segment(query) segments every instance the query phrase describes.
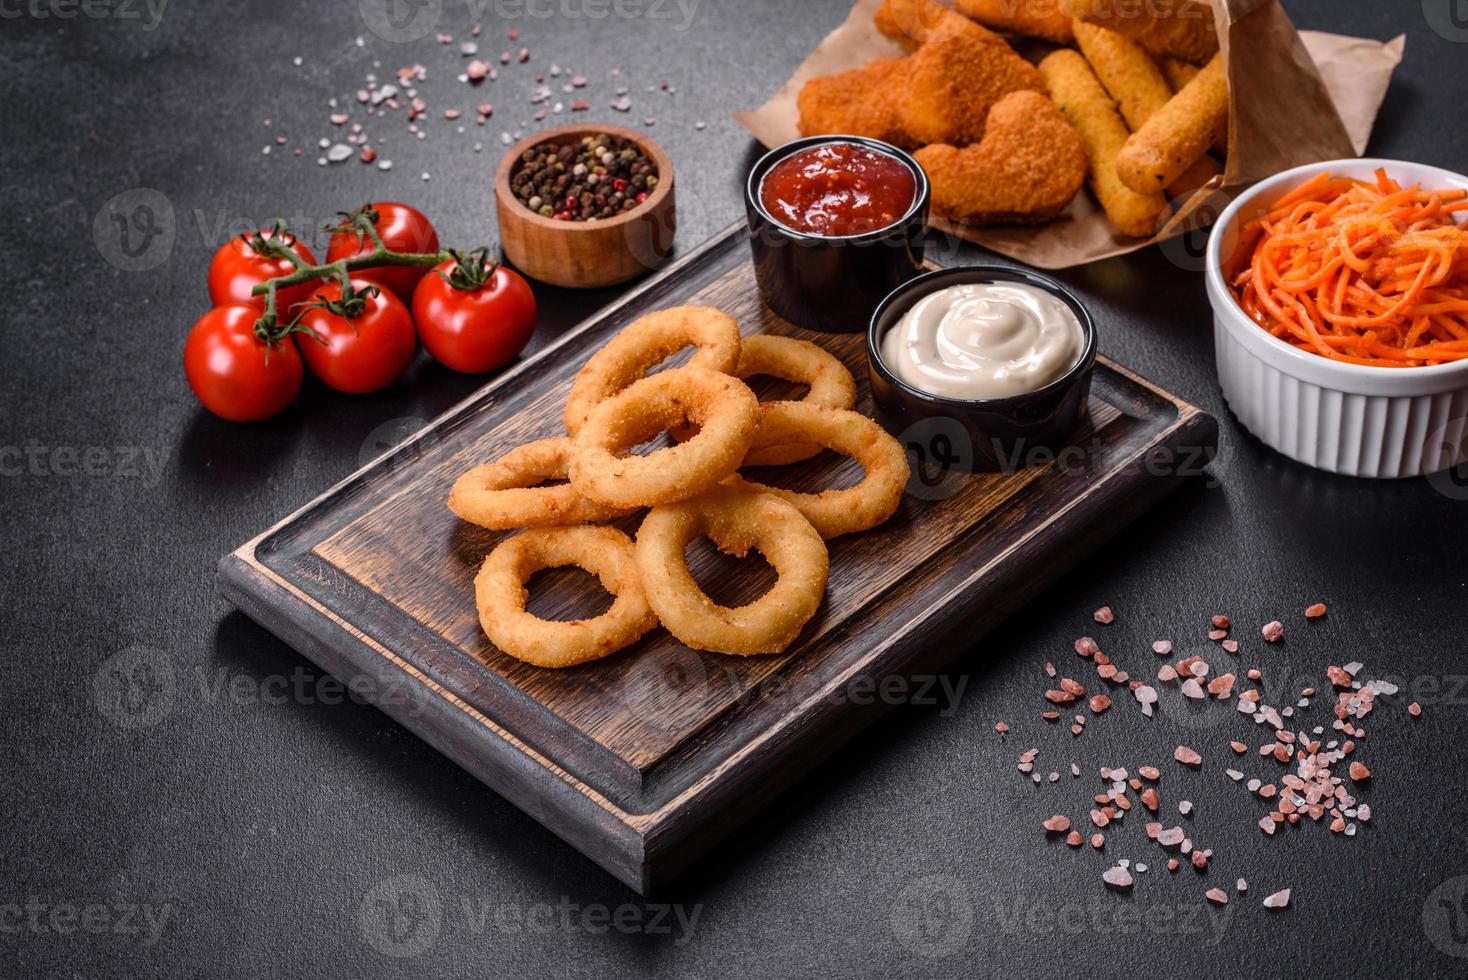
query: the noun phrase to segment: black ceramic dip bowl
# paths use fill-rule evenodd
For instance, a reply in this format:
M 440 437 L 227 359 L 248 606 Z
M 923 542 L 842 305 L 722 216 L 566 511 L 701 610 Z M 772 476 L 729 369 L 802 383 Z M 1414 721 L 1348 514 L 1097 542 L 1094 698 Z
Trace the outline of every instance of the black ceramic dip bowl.
M 869 380 L 881 422 L 925 462 L 934 462 L 950 468 L 981 471 L 1010 470 L 1054 458 L 1054 453 L 1064 448 L 1085 416 L 1097 349 L 1096 328 L 1087 311 L 1071 293 L 1051 279 L 1026 271 L 1000 266 L 971 266 L 932 271 L 901 285 L 882 301 L 870 319 L 867 340 Z M 1082 352 L 1076 363 L 1059 378 L 1033 391 L 996 399 L 966 400 L 925 392 L 899 379 L 882 358 L 882 340 L 921 298 L 954 285 L 1008 283 L 1025 285 L 1055 296 L 1076 315 L 1083 332 Z
M 745 198 L 752 255 L 761 296 L 772 311 L 796 326 L 833 333 L 858 333 L 867 325 L 873 309 L 895 288 L 921 272 L 931 189 L 924 171 L 908 153 L 885 142 L 857 136 L 821 135 L 793 141 L 768 152 L 754 165 L 746 181 Z M 893 158 L 911 171 L 915 190 L 908 209 L 886 226 L 852 235 L 827 235 L 798 230 L 777 218 L 762 202 L 762 188 L 766 175 L 779 164 L 804 151 L 829 144 L 846 144 Z

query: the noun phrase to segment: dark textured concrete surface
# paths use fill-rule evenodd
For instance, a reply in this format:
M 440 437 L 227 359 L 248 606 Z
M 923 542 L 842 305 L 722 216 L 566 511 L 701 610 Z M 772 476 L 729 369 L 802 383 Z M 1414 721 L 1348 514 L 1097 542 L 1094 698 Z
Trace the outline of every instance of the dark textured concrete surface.
M 1354 481 L 1305 470 L 1267 451 L 1229 419 L 1215 383 L 1209 318 L 1200 277 L 1155 250 L 1061 274 L 1096 311 L 1105 352 L 1220 416 L 1223 446 L 1210 476 L 1152 513 L 955 662 L 966 691 L 953 708 L 899 707 L 679 882 L 660 909 L 644 902 L 372 708 L 340 700 L 317 669 L 219 599 L 212 578 L 219 557 L 478 387 L 420 358 L 406 380 L 376 397 L 338 398 L 310 382 L 297 409 L 255 428 L 223 424 L 196 407 L 178 364 L 185 331 L 207 305 L 203 276 L 213 249 L 231 230 L 281 214 L 310 226 L 369 198 L 406 198 L 433 216 L 447 240 L 469 244 L 495 234 L 489 183 L 502 132 L 529 115 L 530 73 L 556 62 L 590 78 L 588 118 L 638 124 L 646 114 L 677 163 L 685 251 L 740 217 L 739 179 L 754 149 L 728 113 L 760 103 L 847 10 L 845 0 L 600 5 L 573 0 L 445 6 L 438 27 L 462 41 L 481 10 L 484 55 L 528 45 L 532 65 L 509 65 L 486 91 L 495 119 L 458 136 L 440 110 L 474 103 L 450 77 L 466 61 L 431 37 L 391 44 L 370 33 L 355 3 L 230 2 L 88 7 L 0 2 L 0 177 L 4 350 L 0 358 L 0 644 L 0 842 L 0 973 L 13 977 L 830 975 L 1463 976 L 1468 955 L 1463 658 L 1468 502 L 1462 486 Z M 1137 672 L 1154 669 L 1148 641 L 1166 635 L 1191 650 L 1212 611 L 1232 613 L 1246 654 L 1280 689 L 1353 659 L 1405 689 L 1366 721 L 1373 820 L 1351 839 L 1311 825 L 1267 839 L 1253 826 L 1264 807 L 1220 774 L 1232 736 L 1258 745 L 1261 730 L 1229 713 L 1140 718 L 1125 704 L 1092 721 L 1080 740 L 1039 721 L 1044 660 L 1078 670 L 1070 645 L 1102 602 L 1118 610 L 1104 646 Z M 1442 4 L 1297 2 L 1287 4 L 1301 26 L 1409 42 L 1371 150 L 1464 170 L 1467 36 Z M 1162 765 L 1165 806 L 1192 799 L 1191 836 L 1216 852 L 1210 875 L 1168 874 L 1135 819 L 1099 855 L 1046 840 L 1038 823 L 1054 811 L 1081 817 L 1099 765 Z M 415 61 L 428 66 L 426 140 L 409 139 L 401 117 L 369 127 L 394 169 L 314 164 L 332 96 L 348 105 L 376 58 L 380 77 Z M 544 291 L 540 346 L 614 296 Z M 1043 773 L 1079 762 L 1087 778 L 1036 788 L 1014 770 L 1018 754 L 1035 745 Z M 1153 865 L 1128 897 L 1104 892 L 1100 872 L 1122 856 Z M 1251 890 L 1221 910 L 1203 907 L 1202 891 L 1244 876 Z M 1179 741 L 1206 752 L 1205 772 L 1184 772 L 1169 759 Z M 616 66 L 635 101 L 630 118 L 608 110 Z M 1285 885 L 1296 889 L 1291 910 L 1268 915 L 1258 900 Z M 1264 651 L 1256 629 L 1280 616 L 1287 642 Z M 154 215 L 124 242 L 110 214 L 142 221 L 141 204 Z M 1299 610 L 1323 597 L 1330 617 L 1307 627 Z M 1426 707 L 1421 720 L 1406 718 L 1408 692 Z M 1238 768 L 1271 775 L 1251 751 Z M 1328 725 L 1323 699 L 1306 717 Z

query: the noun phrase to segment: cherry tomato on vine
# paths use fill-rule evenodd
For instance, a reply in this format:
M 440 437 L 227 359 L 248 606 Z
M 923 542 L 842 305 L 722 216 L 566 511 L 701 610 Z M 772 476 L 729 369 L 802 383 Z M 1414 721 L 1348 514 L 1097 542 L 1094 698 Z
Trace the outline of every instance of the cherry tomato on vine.
M 365 394 L 384 388 L 402 375 L 416 351 L 416 339 L 409 309 L 392 293 L 365 279 L 354 278 L 346 295 L 336 280 L 317 290 L 314 301 L 302 308 L 298 324 L 303 334 L 299 339 L 302 356 L 312 371 L 329 387 L 346 393 Z
M 433 226 L 421 212 L 406 204 L 388 201 L 368 204 L 350 214 L 344 214 L 343 230 L 336 230 L 330 241 L 327 256 L 327 263 L 373 252 L 376 246 L 370 237 L 345 228 L 359 216 L 366 217 L 373 225 L 386 248 L 394 252 L 417 253 L 438 252 L 439 239 Z M 352 273 L 386 287 L 405 303 L 411 303 L 414 288 L 427 270 L 406 266 L 385 266 Z
M 290 405 L 301 387 L 303 372 L 297 348 L 289 336 L 268 337 L 256 329 L 261 310 L 249 304 L 231 304 L 214 307 L 193 325 L 184 347 L 184 365 L 187 379 L 198 400 L 211 412 L 230 421 L 247 422 L 262 420 L 276 415 Z
M 208 270 L 208 289 L 211 300 L 216 306 L 234 303 L 251 305 L 263 310 L 265 296 L 251 296 L 251 289 L 269 279 L 290 274 L 296 266 L 284 256 L 267 254 L 270 248 L 287 248 L 307 264 L 315 266 L 317 262 L 311 250 L 297 238 L 278 227 L 243 233 L 225 242 L 214 254 Z M 291 306 L 308 298 L 316 283 L 302 283 L 277 292 L 277 308 L 282 316 L 287 314 Z
M 483 373 L 497 369 L 511 362 L 529 342 L 536 324 L 537 305 L 530 287 L 518 273 L 486 260 L 487 250 L 481 249 L 439 264 L 421 280 L 413 296 L 413 314 L 421 341 L 434 357 L 449 368 L 464 373 Z

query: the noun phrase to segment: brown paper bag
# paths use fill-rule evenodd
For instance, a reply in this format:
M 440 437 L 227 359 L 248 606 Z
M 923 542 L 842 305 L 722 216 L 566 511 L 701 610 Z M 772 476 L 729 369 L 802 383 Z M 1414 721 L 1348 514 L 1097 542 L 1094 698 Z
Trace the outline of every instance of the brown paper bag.
M 934 217 L 932 226 L 1032 266 L 1053 269 L 1075 266 L 1132 251 L 1211 224 L 1237 191 L 1266 176 L 1307 163 L 1362 154 L 1394 70 L 1404 54 L 1404 36 L 1387 43 L 1313 32 L 1297 33 L 1277 0 L 1211 0 L 1229 77 L 1231 110 L 1230 146 L 1225 173 L 1181 203 L 1157 236 L 1143 241 L 1117 234 L 1088 190 L 1080 193 L 1060 219 L 1045 225 L 962 226 Z M 772 99 L 755 111 L 738 113 L 733 117 L 760 142 L 769 148 L 799 137 L 796 97 L 808 79 L 866 65 L 875 59 L 904 53 L 874 28 L 873 17 L 883 0 L 858 0 L 847 20 L 821 43 Z

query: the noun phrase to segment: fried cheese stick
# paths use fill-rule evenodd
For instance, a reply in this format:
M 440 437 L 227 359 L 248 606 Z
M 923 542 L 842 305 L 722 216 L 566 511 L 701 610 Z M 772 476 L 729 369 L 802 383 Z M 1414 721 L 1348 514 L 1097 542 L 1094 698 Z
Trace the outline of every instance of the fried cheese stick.
M 1228 88 L 1222 56 L 1217 54 L 1202 71 L 1128 139 L 1116 160 L 1116 171 L 1127 186 L 1141 194 L 1167 187 L 1189 170 L 1226 131 L 1228 116 Z
M 1168 206 L 1160 187 L 1144 194 L 1133 191 L 1119 179 L 1115 165 L 1118 153 L 1128 140 L 1129 133 L 1124 120 L 1083 56 L 1074 50 L 1064 49 L 1052 53 L 1040 63 L 1039 70 L 1056 105 L 1081 135 L 1090 163 L 1090 183 L 1109 219 L 1123 234 L 1134 237 L 1144 237 L 1155 233 L 1158 217 Z
M 1081 51 L 1100 81 L 1115 101 L 1130 130 L 1136 132 L 1172 99 L 1173 94 L 1162 72 L 1145 51 L 1122 34 L 1078 19 L 1074 24 L 1076 39 Z M 1206 154 L 1166 187 L 1168 195 L 1174 198 L 1186 195 L 1200 188 L 1221 171 L 1219 165 Z

